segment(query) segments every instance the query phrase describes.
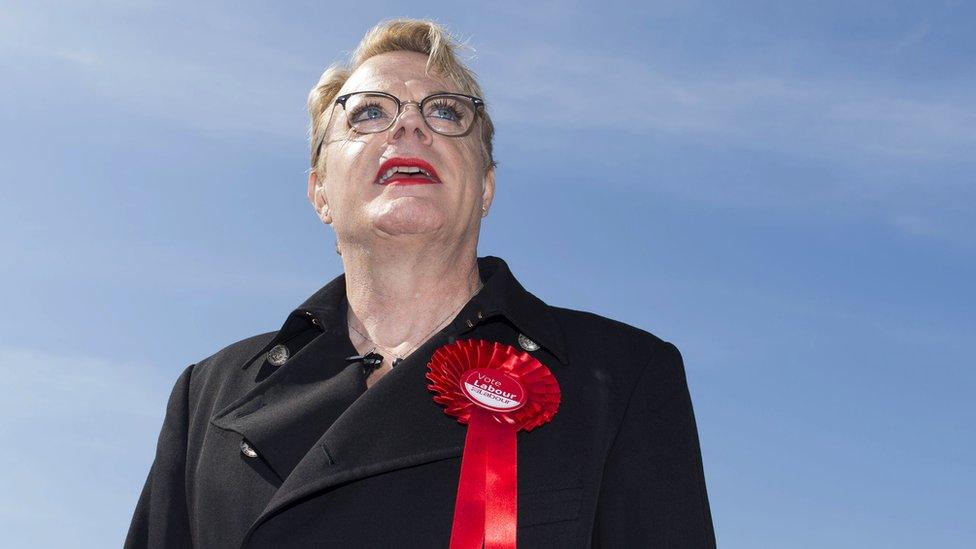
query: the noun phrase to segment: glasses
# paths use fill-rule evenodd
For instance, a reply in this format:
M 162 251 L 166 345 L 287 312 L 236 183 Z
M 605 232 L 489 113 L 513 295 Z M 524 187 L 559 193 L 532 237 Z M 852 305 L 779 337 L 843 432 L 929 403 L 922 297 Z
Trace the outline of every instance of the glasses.
M 484 106 L 483 100 L 473 96 L 451 93 L 436 93 L 423 98 L 419 103 L 414 101 L 403 101 L 388 93 L 373 91 L 363 91 L 346 94 L 338 97 L 335 102 L 343 107 L 349 125 L 354 131 L 365 134 L 383 132 L 392 127 L 409 103 L 417 106 L 426 124 L 432 131 L 445 136 L 458 137 L 466 135 L 472 128 L 478 113 Z

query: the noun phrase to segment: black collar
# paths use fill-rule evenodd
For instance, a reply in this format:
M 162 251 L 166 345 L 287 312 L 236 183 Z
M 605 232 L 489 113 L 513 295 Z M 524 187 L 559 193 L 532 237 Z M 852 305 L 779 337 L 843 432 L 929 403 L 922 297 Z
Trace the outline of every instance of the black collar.
M 495 315 L 503 315 L 523 334 L 545 348 L 564 364 L 568 364 L 568 360 L 563 333 L 548 305 L 525 289 L 512 274 L 506 262 L 500 258 L 493 256 L 485 256 L 477 260 L 480 274 L 484 287 L 464 308 L 452 327 L 462 334 L 472 329 L 480 321 Z
M 568 363 L 563 334 L 548 305 L 526 290 L 514 277 L 505 261 L 495 256 L 486 256 L 476 259 L 483 287 L 462 309 L 450 329 L 459 335 L 469 331 L 479 323 L 493 316 L 503 315 L 522 333 L 546 349 L 564 364 Z M 265 347 L 265 351 L 277 343 L 287 338 L 298 329 L 306 329 L 310 321 L 323 330 L 342 335 L 347 335 L 346 320 L 345 274 L 338 276 L 313 294 L 291 313 L 273 340 Z

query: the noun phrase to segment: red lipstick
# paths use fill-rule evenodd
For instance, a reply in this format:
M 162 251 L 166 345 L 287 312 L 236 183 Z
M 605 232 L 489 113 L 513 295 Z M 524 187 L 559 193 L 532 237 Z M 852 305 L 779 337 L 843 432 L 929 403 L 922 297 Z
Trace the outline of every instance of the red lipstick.
M 373 183 L 384 185 L 436 184 L 441 183 L 437 172 L 431 164 L 419 158 L 394 157 L 383 162 L 376 175 Z

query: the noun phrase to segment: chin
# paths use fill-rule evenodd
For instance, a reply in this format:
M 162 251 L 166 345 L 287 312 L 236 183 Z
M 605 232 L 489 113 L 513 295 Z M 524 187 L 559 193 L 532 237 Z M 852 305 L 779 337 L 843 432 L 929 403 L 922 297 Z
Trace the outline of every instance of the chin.
M 380 230 L 389 234 L 420 234 L 437 232 L 444 224 L 445 216 L 443 211 L 427 201 L 403 199 L 397 199 L 384 204 L 373 212 L 372 219 L 373 225 Z

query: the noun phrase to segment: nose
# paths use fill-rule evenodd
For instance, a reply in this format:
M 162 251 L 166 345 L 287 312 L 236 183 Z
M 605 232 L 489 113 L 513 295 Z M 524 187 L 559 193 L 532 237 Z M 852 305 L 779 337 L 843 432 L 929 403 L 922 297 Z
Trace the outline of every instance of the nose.
M 388 132 L 389 141 L 395 141 L 407 135 L 415 136 L 421 143 L 428 144 L 432 143 L 432 133 L 427 126 L 418 103 L 414 101 L 405 101 L 402 104 L 399 114 Z

